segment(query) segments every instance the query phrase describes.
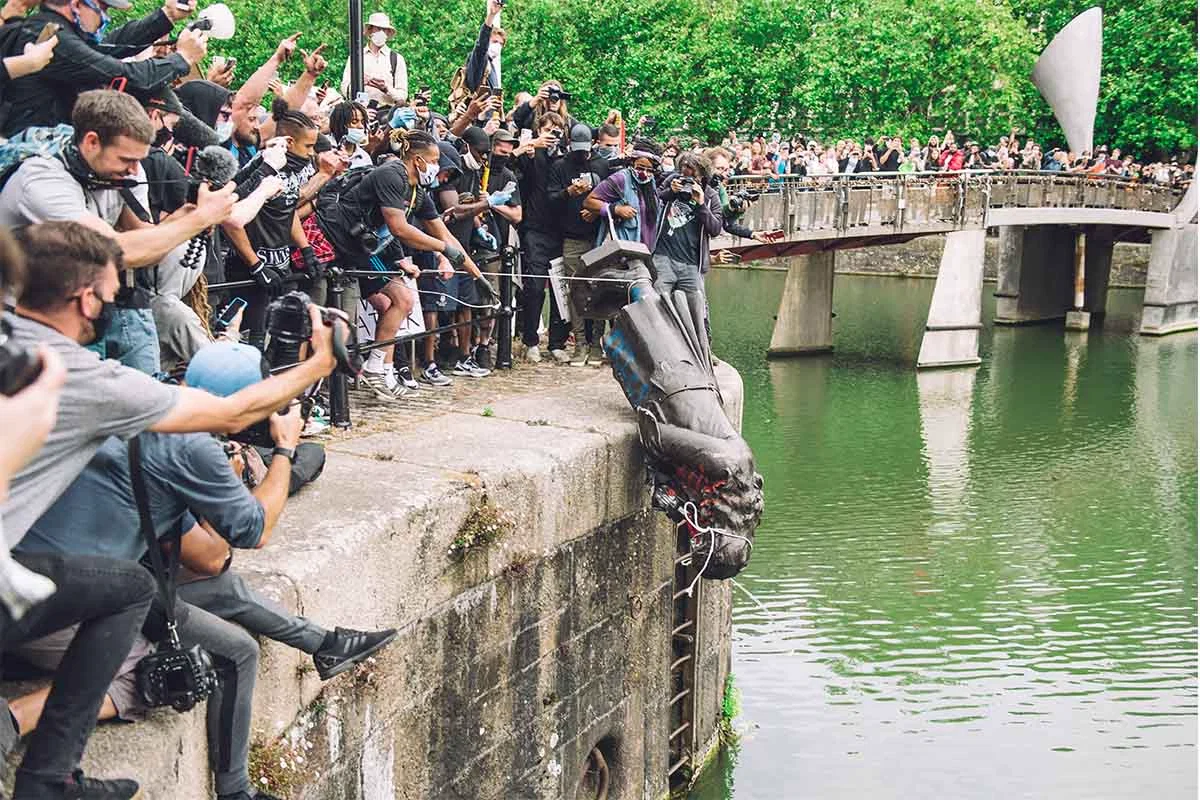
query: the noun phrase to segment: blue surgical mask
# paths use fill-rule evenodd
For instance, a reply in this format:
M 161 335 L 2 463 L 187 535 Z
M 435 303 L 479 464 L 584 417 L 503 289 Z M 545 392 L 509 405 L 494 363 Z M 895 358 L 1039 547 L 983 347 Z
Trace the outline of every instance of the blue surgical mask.
M 348 128 L 344 139 L 357 146 L 360 146 L 367 141 L 367 135 L 365 129 L 361 128 Z

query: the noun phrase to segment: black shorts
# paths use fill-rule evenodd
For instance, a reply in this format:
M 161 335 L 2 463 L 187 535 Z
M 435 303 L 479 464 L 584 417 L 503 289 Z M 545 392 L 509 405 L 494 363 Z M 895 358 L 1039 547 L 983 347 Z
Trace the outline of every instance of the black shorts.
M 423 313 L 452 312 L 458 310 L 457 281 L 453 277 L 448 282 L 435 273 L 422 272 L 419 277 L 417 283 Z

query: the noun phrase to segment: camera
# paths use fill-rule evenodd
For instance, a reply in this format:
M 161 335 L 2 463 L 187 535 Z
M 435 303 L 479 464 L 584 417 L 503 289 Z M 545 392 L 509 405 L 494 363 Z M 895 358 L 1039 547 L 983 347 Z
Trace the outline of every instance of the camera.
M 369 227 L 363 221 L 358 221 L 353 224 L 348 231 L 351 236 L 359 240 L 365 250 L 369 253 L 375 252 L 379 248 L 380 242 L 379 237 L 375 230 Z
M 759 199 L 761 193 L 755 190 L 743 189 L 730 196 L 728 200 L 728 206 L 731 212 L 738 214 L 744 213 L 748 209 L 749 205 Z
M 210 696 L 220 682 L 209 653 L 198 645 L 185 649 L 180 644 L 177 633 L 172 625 L 166 639 L 159 643 L 158 650 L 143 657 L 137 664 L 136 673 L 138 689 L 148 707 L 162 707 L 169 706 L 179 712 L 186 712 Z
M 551 102 L 555 102 L 562 100 L 570 102 L 572 99 L 572 95 L 564 90 L 557 87 L 552 86 L 548 88 L 547 99 Z
M 0 395 L 12 396 L 24 389 L 34 382 L 42 372 L 42 364 L 40 357 L 33 350 L 11 341 L 12 328 L 8 320 L 0 320 Z

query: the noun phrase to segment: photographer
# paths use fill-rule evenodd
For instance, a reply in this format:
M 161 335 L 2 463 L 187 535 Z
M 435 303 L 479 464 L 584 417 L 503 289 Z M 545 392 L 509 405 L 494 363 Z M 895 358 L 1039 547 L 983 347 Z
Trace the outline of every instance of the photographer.
M 244 318 L 249 328 L 249 343 L 261 350 L 265 347 L 267 306 L 271 299 L 283 293 L 293 281 L 290 248 L 294 246 L 301 252 L 306 277 L 311 281 L 322 279 L 324 272 L 304 231 L 297 211 L 302 195 L 317 173 L 313 160 L 318 133 L 317 125 L 302 112 L 288 110 L 286 102 L 277 99 L 272 112 L 278 136 L 274 146 L 266 148 L 238 178 L 238 194 L 244 196 L 254 191 L 267 178 L 275 176 L 283 183 L 283 190 L 267 202 L 253 219 L 243 225 L 234 220 L 223 223 L 222 227 L 231 244 L 231 250 L 226 265 L 226 276 L 231 281 L 254 280 L 256 287 L 240 290 L 247 302 Z
M 554 113 L 560 118 L 559 127 L 569 129 L 578 123 L 569 113 L 568 104 L 572 96 L 563 89 L 559 81 L 547 81 L 542 84 L 534 98 L 518 106 L 513 113 L 513 123 L 518 130 L 528 129 L 537 132 L 543 131 L 542 116 L 548 113 Z
M 156 133 L 147 113 L 132 96 L 109 90 L 97 90 L 81 94 L 73 112 L 74 138 L 55 156 L 34 156 L 24 160 L 0 190 L 0 225 L 17 226 L 56 220 L 72 220 L 111 237 L 123 252 L 123 263 L 130 268 L 155 266 L 175 247 L 228 217 L 234 206 L 233 185 L 215 193 L 201 185 L 197 202 L 157 226 L 140 217 L 149 203 L 145 184 L 129 186 L 129 177 L 144 174 L 139 162 L 147 156 Z M 159 369 L 158 345 L 144 278 L 137 282 L 127 273 L 116 310 L 110 311 L 114 322 L 96 344 L 96 351 L 151 374 Z
M 666 296 L 677 290 L 689 293 L 703 293 L 702 275 L 708 271 L 710 253 L 709 238 L 720 234 L 724 221 L 718 193 L 709 184 L 709 163 L 689 151 L 678 157 L 679 171 L 663 180 L 660 189 L 663 212 L 653 256 L 656 291 Z
M 0 134 L 9 137 L 30 126 L 51 126 L 70 119 L 75 101 L 81 92 L 107 86 L 115 79 L 124 79 L 128 91 L 140 94 L 151 93 L 186 75 L 206 56 L 207 34 L 199 31 L 185 31 L 180 34 L 175 53 L 165 58 L 152 58 L 138 61 L 126 60 L 171 31 L 175 22 L 189 15 L 192 11 L 175 0 L 167 0 L 161 9 L 118 28 L 102 39 L 109 21 L 104 8 L 129 9 L 129 0 L 102 2 L 95 0 L 43 0 L 40 10 L 17 24 L 22 26 L 21 35 L 13 42 L 14 52 L 5 55 L 20 53 L 26 44 L 34 42 L 49 23 L 59 27 L 53 61 L 40 71 L 11 82 L 5 93 L 5 101 L 11 105 L 5 118 L 0 121 Z
M 351 185 L 346 180 L 326 187 L 318 201 L 318 224 L 337 254 L 338 265 L 347 270 L 389 272 L 396 268 L 382 258 L 394 242 L 406 249 L 438 253 L 439 269 L 448 276 L 457 267 L 464 267 L 475 279 L 483 279 L 479 270 L 443 223 L 428 193 L 437 185 L 441 152 L 435 139 L 428 132 L 395 130 L 390 135 L 390 148 L 399 157 L 374 168 Z M 376 323 L 375 342 L 392 340 L 414 303 L 409 290 L 389 275 L 358 279 L 363 298 L 383 292 L 391 303 Z M 382 400 L 398 400 L 406 394 L 394 371 L 394 345 L 373 349 L 359 380 Z M 411 216 L 434 232 L 431 236 L 410 221 Z
M 135 563 L 146 551 L 130 469 L 140 468 L 146 486 L 147 508 L 155 537 L 168 537 L 202 519 L 235 548 L 262 548 L 267 544 L 287 502 L 291 466 L 302 426 L 298 404 L 285 413 L 271 416 L 270 428 L 276 447 L 264 478 L 252 492 L 231 468 L 221 443 L 208 434 L 168 435 L 146 433 L 139 436 L 140 459 L 131 463 L 128 444 L 110 437 L 58 501 L 37 520 L 20 546 L 20 552 L 103 555 Z M 247 632 L 200 607 L 183 602 L 177 610 L 179 639 L 185 649 L 199 644 L 211 657 L 221 680 L 209 698 L 208 750 L 219 799 L 267 798 L 253 792 L 248 773 L 252 702 L 259 648 Z M 259 383 L 265 376 L 259 351 L 242 345 L 216 344 L 198 353 L 188 368 L 186 382 L 196 390 L 227 396 Z M 346 630 L 323 635 L 313 651 L 324 675 L 351 666 L 392 639 L 394 630 L 368 634 Z M 245 599 L 222 596 L 219 584 L 189 593 L 206 604 L 245 611 Z M 162 631 L 146 631 L 152 642 L 162 639 Z
M 551 166 L 558 160 L 558 154 L 564 135 L 565 120 L 558 113 L 546 112 L 540 115 L 535 138 L 514 150 L 522 201 L 522 213 L 519 230 L 522 252 L 522 339 L 526 347 L 526 359 L 532 362 L 540 361 L 538 328 L 541 321 L 542 308 L 549 293 L 550 321 L 549 351 L 558 362 L 566 362 L 570 359 L 564 348 L 568 330 L 552 292 L 547 292 L 550 262 L 562 256 L 563 243 L 560 218 L 552 207 L 548 187 Z
M 13 559 L 8 552 L 20 535 L 0 525 L 5 537 L 0 555 L 0 649 L 7 650 L 63 627 L 79 624 L 73 647 L 57 674 L 58 685 L 45 697 L 46 723 L 38 735 L 31 737 L 17 774 L 13 797 L 20 799 L 73 795 L 131 798 L 139 791 L 135 781 L 101 781 L 84 777 L 78 765 L 104 695 L 104 686 L 114 676 L 148 609 L 153 585 L 141 568 L 104 558 L 44 556 Z M 62 356 L 45 343 L 34 349 L 11 340 L 7 319 L 3 323 L 1 361 L 8 375 L 21 375 L 26 385 L 0 386 L 0 424 L 9 432 L 0 448 L 0 502 L 7 501 L 10 480 L 38 456 L 58 417 L 61 394 L 67 375 Z M 25 257 L 7 231 L 0 228 L 0 294 L 23 292 Z M 12 751 L 18 734 L 11 713 L 0 713 L 0 756 Z M 37 365 L 36 375 L 18 369 L 18 360 Z
M 723 229 L 732 235 L 764 243 L 775 241 L 782 237 L 783 231 L 753 231 L 738 221 L 748 208 L 748 204 L 757 200 L 757 196 L 743 191 L 731 199 L 726 186 L 732 170 L 730 154 L 722 148 L 711 148 L 703 152 L 704 158 L 708 159 L 712 175 L 710 185 L 717 190 L 722 211 Z

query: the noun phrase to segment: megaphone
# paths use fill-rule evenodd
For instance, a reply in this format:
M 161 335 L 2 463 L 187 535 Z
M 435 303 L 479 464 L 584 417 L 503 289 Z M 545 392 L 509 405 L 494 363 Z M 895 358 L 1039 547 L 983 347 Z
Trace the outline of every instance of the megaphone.
M 211 38 L 219 40 L 231 40 L 235 34 L 235 19 L 229 8 L 224 3 L 216 3 L 199 12 L 197 20 L 187 26 L 189 30 L 197 30 L 208 31 Z

